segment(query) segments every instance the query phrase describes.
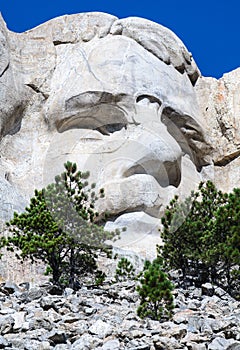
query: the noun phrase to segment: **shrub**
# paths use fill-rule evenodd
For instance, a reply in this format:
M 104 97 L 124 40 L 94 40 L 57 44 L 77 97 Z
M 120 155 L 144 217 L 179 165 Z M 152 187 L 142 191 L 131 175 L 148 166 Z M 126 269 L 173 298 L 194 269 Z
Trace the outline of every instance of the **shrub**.
M 117 265 L 115 276 L 116 281 L 125 281 L 130 279 L 130 280 L 135 278 L 135 269 L 133 265 L 127 258 L 124 257 L 120 259 Z
M 163 272 L 162 267 L 162 261 L 159 257 L 152 262 L 148 261 L 145 262 L 144 269 L 142 273 L 142 277 L 140 279 L 140 285 L 136 287 L 140 297 L 140 304 L 137 310 L 137 314 L 142 318 L 148 317 L 154 320 L 158 320 L 167 319 L 171 317 L 172 311 L 174 307 L 172 291 L 173 291 L 173 286 L 169 279 L 168 280 L 167 274 Z
M 108 240 L 113 240 L 117 238 L 119 232 L 107 232 L 100 226 L 95 223 L 98 214 L 94 209 L 95 202 L 98 198 L 94 192 L 94 185 L 89 186 L 86 180 L 90 174 L 78 171 L 75 163 L 67 162 L 63 173 L 55 178 L 55 183 L 49 185 L 44 189 L 39 191 L 35 189 L 35 196 L 31 199 L 30 206 L 26 208 L 24 213 L 20 214 L 14 213 L 14 218 L 7 224 L 10 228 L 11 234 L 4 242 L 8 249 L 12 251 L 20 250 L 20 253 L 16 256 L 20 259 L 30 258 L 32 262 L 41 260 L 48 265 L 47 269 L 52 275 L 52 279 L 55 284 L 64 284 L 73 287 L 78 285 L 77 279 L 82 277 L 89 273 L 94 274 L 95 272 L 99 275 L 97 268 L 97 258 L 100 250 L 108 255 L 111 253 L 111 247 L 104 243 Z M 102 198 L 105 192 L 101 189 L 99 194 Z
M 103 284 L 106 278 L 106 273 L 99 270 L 97 270 L 95 274 L 95 285 L 97 285 L 98 286 Z

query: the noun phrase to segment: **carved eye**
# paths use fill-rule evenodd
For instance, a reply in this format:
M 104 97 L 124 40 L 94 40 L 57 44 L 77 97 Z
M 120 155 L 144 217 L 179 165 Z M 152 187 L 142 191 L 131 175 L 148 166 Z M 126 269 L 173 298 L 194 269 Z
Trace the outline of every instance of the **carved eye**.
M 95 129 L 104 135 L 109 135 L 114 132 L 119 131 L 124 128 L 126 129 L 127 127 L 127 125 L 122 123 L 110 123 L 112 124 L 107 124 L 97 128 Z
M 159 99 L 154 96 L 148 95 L 139 95 L 136 99 L 136 103 L 148 105 L 149 104 L 154 104 L 154 103 L 159 105 L 160 107 L 162 104 L 162 103 Z

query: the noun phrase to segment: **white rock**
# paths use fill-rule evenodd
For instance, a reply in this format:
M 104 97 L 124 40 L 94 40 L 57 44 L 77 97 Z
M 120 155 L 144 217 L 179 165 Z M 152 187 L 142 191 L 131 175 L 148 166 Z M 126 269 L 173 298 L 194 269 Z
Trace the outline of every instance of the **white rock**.
M 15 312 L 12 316 L 14 319 L 14 323 L 13 330 L 16 331 L 21 329 L 25 321 L 25 318 L 26 312 L 22 311 L 18 311 L 20 312 Z
M 216 350 L 235 349 L 237 350 L 239 346 L 240 349 L 240 342 L 236 342 L 232 339 L 226 339 L 222 337 L 217 337 L 208 345 L 208 349 L 211 350 Z
M 102 349 L 103 350 L 118 350 L 120 347 L 120 343 L 118 339 L 112 339 L 114 340 L 109 340 L 105 343 L 103 344 Z
M 110 335 L 111 335 L 112 329 L 111 325 L 105 322 L 100 319 L 99 319 L 89 328 L 89 332 L 94 335 L 96 335 L 100 338 L 104 338 Z

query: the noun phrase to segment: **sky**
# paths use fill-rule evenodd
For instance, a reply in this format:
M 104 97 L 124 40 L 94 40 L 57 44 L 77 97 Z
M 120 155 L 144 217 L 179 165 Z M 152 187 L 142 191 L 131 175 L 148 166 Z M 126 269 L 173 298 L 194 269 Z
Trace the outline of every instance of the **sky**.
M 240 0 L 182 0 L 149 0 L 145 1 L 141 0 L 45 0 L 38 1 L 32 0 L 0 0 L 0 10 L 9 30 L 17 32 L 22 32 L 32 28 L 46 21 L 58 16 L 83 12 L 96 11 L 105 12 L 121 18 L 132 16 L 142 17 L 151 20 L 167 27 L 173 31 L 184 43 L 193 56 L 203 76 L 209 76 L 219 78 L 224 74 L 240 66 Z

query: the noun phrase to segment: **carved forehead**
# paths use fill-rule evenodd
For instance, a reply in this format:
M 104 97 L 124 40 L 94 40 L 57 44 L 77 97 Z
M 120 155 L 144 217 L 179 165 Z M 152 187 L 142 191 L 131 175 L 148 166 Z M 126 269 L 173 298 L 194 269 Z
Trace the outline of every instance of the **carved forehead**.
M 59 86 L 61 87 L 60 94 L 54 94 L 55 98 L 65 101 L 72 97 L 87 91 L 104 91 L 114 94 L 127 94 L 135 97 L 146 94 L 153 96 L 166 105 L 179 112 L 193 116 L 197 115 L 195 108 L 196 107 L 195 94 L 194 89 L 187 75 L 179 73 L 172 65 L 168 65 L 146 50 L 140 45 L 130 38 L 119 36 L 108 36 L 99 40 L 95 40 L 83 45 L 69 45 L 67 48 L 59 47 L 58 52 L 60 59 L 56 69 L 52 78 L 52 89 L 57 92 Z M 71 56 L 71 61 L 67 58 Z
M 71 15 L 67 15 L 56 18 L 45 23 L 23 34 L 25 36 L 24 41 L 33 39 L 33 40 L 41 38 L 56 45 L 60 45 L 69 43 L 73 44 L 90 42 L 96 39 L 101 39 L 107 36 L 129 37 L 143 47 L 146 51 L 150 52 L 156 57 L 168 65 L 172 65 L 175 69 L 181 73 L 186 73 L 193 86 L 198 78 L 200 73 L 191 55 L 181 40 L 169 29 L 159 24 L 153 22 L 144 18 L 132 17 L 121 19 L 105 13 L 97 12 L 88 12 Z

